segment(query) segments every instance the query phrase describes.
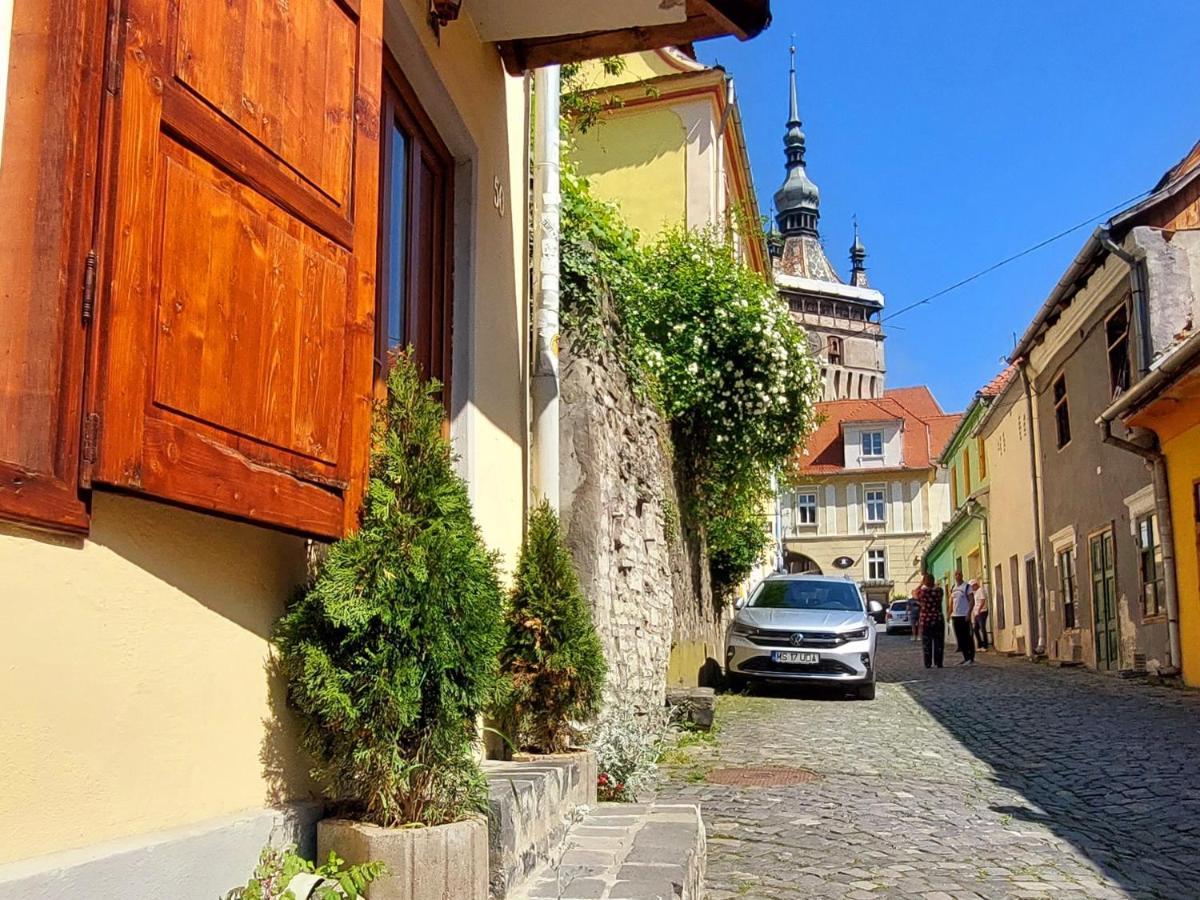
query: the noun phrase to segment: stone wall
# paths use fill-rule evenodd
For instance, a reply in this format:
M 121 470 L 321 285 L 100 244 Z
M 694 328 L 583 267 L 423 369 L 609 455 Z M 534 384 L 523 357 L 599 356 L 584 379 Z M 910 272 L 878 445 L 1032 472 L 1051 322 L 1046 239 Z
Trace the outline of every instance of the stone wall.
M 635 708 L 639 713 L 662 707 L 669 673 L 673 683 L 690 684 L 712 680 L 724 628 L 710 588 L 701 529 L 685 520 L 671 454 L 668 426 L 651 404 L 638 400 L 619 362 L 606 352 L 577 355 L 567 334 L 561 356 L 561 516 L 584 593 L 589 599 L 610 666 L 604 704 Z

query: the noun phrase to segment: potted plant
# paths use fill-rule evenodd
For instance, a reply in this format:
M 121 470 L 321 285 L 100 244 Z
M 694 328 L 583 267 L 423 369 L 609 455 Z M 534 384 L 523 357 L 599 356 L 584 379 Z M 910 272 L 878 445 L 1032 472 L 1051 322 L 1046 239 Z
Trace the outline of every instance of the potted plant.
M 507 684 L 502 720 L 512 742 L 526 753 L 517 756 L 574 756 L 582 789 L 580 802 L 591 802 L 597 775 L 594 755 L 579 750 L 573 740 L 575 728 L 593 719 L 599 710 L 606 671 L 604 652 L 595 628 L 589 605 L 583 595 L 557 515 L 545 500 L 532 510 L 518 563 L 508 610 L 505 642 L 501 655 L 501 668 Z
M 332 851 L 352 863 L 380 860 L 391 872 L 371 885 L 372 900 L 455 897 L 484 899 L 487 889 L 486 783 L 475 755 L 478 717 L 493 698 L 503 629 L 503 599 L 495 555 L 486 551 L 472 515 L 465 484 L 454 472 L 452 452 L 442 432 L 444 410 L 436 397 L 438 385 L 423 383 L 409 354 L 399 354 L 390 370 L 386 401 L 378 417 L 360 530 L 332 545 L 312 584 L 298 596 L 278 624 L 276 635 L 291 702 L 300 717 L 304 747 L 314 761 L 313 774 L 324 786 L 337 816 L 318 825 L 318 847 L 322 857 Z

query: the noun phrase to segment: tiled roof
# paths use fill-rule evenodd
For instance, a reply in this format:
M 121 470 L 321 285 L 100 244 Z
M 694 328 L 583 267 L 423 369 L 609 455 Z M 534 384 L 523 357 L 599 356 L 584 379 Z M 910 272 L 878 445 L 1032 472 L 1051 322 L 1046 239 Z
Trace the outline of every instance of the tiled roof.
M 1009 364 L 994 378 L 982 388 L 978 392 L 979 396 L 993 398 L 1002 394 L 1017 373 L 1017 367 L 1013 364 Z
M 800 472 L 812 474 L 832 474 L 847 471 L 844 466 L 844 426 L 851 423 L 899 420 L 903 421 L 902 444 L 902 469 L 926 469 L 931 468 L 960 419 L 960 414 L 945 414 L 926 386 L 887 390 L 882 398 L 830 401 L 817 404 L 816 411 L 822 421 L 798 457 Z

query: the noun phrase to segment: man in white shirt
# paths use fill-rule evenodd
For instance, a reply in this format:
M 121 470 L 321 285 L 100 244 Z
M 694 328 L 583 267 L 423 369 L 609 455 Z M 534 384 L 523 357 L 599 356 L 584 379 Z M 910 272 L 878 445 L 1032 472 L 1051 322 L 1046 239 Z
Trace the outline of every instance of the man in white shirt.
M 970 585 L 964 582 L 962 572 L 957 570 L 954 575 L 955 582 L 951 589 L 951 620 L 959 652 L 964 656 L 960 665 L 974 666 L 975 647 L 971 629 L 971 615 L 973 611 L 974 601 Z
M 990 647 L 987 629 L 987 625 L 989 613 L 987 588 L 980 579 L 975 579 L 972 583 L 973 593 L 975 600 L 973 626 L 974 624 L 974 635 L 979 649 L 987 651 Z

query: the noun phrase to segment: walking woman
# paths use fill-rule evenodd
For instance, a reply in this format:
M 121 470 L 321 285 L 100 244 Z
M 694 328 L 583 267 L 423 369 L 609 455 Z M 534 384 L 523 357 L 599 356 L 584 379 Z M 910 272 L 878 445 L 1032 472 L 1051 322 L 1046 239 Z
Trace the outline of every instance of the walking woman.
M 935 582 L 932 574 L 926 572 L 923 577 L 917 596 L 918 608 L 918 625 L 921 635 L 924 666 L 928 669 L 932 666 L 943 668 L 946 623 L 943 608 L 943 591 Z

